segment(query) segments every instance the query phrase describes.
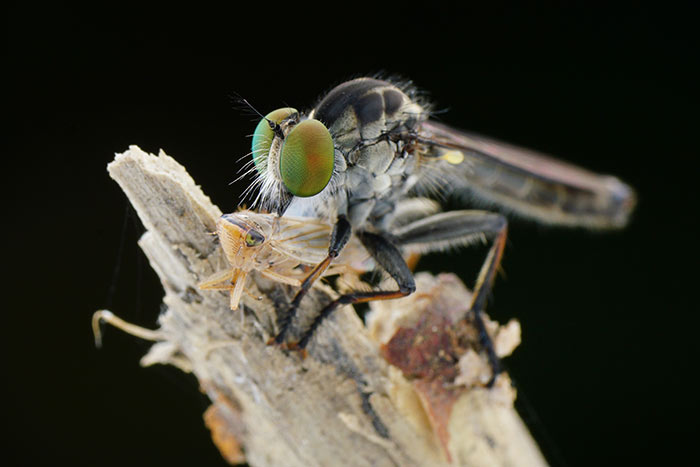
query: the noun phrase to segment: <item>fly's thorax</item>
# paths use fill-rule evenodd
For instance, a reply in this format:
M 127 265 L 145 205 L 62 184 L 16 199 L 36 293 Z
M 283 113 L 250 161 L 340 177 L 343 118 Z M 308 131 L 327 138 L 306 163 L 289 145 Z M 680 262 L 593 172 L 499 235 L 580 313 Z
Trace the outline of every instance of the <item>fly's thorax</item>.
M 389 82 L 371 78 L 359 78 L 342 84 L 331 90 L 318 104 L 309 116 L 323 122 L 329 129 L 336 147 L 343 155 L 348 164 L 343 185 L 347 198 L 344 208 L 351 224 L 356 226 L 363 225 L 379 206 L 383 211 L 388 205 L 390 210 L 393 200 L 403 195 L 406 180 L 409 175 L 406 170 L 415 167 L 409 160 L 412 156 L 405 148 L 405 144 L 419 124 L 428 117 L 428 110 L 410 96 L 399 87 Z
M 424 108 L 412 100 L 403 90 L 389 82 L 371 78 L 359 78 L 341 84 L 332 89 L 315 107 L 309 116 L 323 122 L 335 137 L 344 138 L 347 133 L 357 131 L 361 139 L 370 139 L 378 137 L 387 128 L 403 122 L 410 127 L 423 118 Z
M 420 122 L 427 118 L 428 112 L 423 106 L 416 102 L 400 88 L 389 82 L 371 78 L 358 78 L 334 87 L 318 104 L 308 116 L 324 123 L 333 137 L 335 146 L 341 150 L 350 164 L 362 165 L 375 171 L 382 171 L 390 164 L 394 149 L 388 144 L 378 144 L 381 142 L 386 143 L 390 136 L 410 131 Z M 374 161 L 380 157 L 381 162 Z
M 273 229 L 273 222 L 257 222 L 243 212 L 222 215 L 217 222 L 217 232 L 221 246 L 232 268 L 244 270 L 249 270 L 254 267 L 256 258 L 265 249 Z
M 409 194 L 419 178 L 414 172 L 417 166 L 416 157 L 413 153 L 403 151 L 396 142 L 385 142 L 391 146 L 391 160 L 377 157 L 373 161 L 389 161 L 388 166 L 377 167 L 370 164 L 368 168 L 358 164 L 350 167 L 346 170 L 347 215 L 351 224 L 355 226 L 365 225 L 370 218 L 374 226 L 389 222 L 396 203 Z

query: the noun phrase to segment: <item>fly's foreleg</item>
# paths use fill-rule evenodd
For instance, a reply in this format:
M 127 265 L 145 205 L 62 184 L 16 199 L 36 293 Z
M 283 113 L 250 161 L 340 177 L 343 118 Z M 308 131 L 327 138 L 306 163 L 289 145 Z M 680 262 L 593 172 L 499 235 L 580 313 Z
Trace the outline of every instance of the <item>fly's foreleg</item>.
M 474 323 L 479 333 L 481 347 L 486 353 L 493 372 L 492 383 L 501 370 L 500 363 L 485 327 L 481 313 L 484 309 L 493 284 L 494 277 L 501 260 L 507 233 L 507 219 L 499 214 L 486 211 L 467 210 L 441 213 L 419 220 L 397 229 L 395 236 L 400 245 L 417 247 L 423 252 L 435 251 L 446 247 L 468 244 L 483 236 L 493 239 L 493 243 L 481 268 L 474 288 L 470 309 L 473 313 Z
M 414 278 L 399 249 L 389 240 L 382 235 L 365 232 L 360 232 L 358 236 L 364 246 L 380 267 L 384 269 L 396 282 L 399 290 L 389 291 L 356 292 L 343 295 L 326 306 L 311 324 L 295 347 L 299 349 L 304 349 L 322 321 L 341 305 L 361 303 L 378 300 L 387 300 L 402 297 L 413 293 L 416 289 Z
M 274 339 L 274 343 L 281 344 L 284 340 L 302 300 L 316 280 L 323 275 L 330 265 L 333 260 L 347 243 L 350 238 L 352 229 L 350 223 L 344 215 L 340 215 L 337 220 L 332 233 L 327 257 L 312 270 L 306 278 L 302 281 L 300 290 L 297 293 L 291 303 L 289 308 L 285 314 L 280 317 L 278 321 L 279 331 L 277 335 Z

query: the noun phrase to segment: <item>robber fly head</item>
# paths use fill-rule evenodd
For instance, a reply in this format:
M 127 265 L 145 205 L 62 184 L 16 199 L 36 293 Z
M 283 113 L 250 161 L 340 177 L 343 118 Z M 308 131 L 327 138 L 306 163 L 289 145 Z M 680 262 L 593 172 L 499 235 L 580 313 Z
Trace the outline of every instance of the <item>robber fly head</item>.
M 303 118 L 295 108 L 285 107 L 273 111 L 262 117 L 255 130 L 252 141 L 252 157 L 257 178 L 251 186 L 260 185 L 260 196 L 253 204 L 259 204 L 266 208 L 282 212 L 292 197 L 310 197 L 318 194 L 328 186 L 334 171 L 336 155 L 332 137 L 329 131 L 323 123 L 313 118 Z

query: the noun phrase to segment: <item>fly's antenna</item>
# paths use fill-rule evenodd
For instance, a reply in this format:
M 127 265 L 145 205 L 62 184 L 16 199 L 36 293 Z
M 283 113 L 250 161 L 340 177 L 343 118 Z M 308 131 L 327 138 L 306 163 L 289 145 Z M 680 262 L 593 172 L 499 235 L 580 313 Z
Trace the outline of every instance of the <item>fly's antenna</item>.
M 282 130 L 280 125 L 270 120 L 265 116 L 258 111 L 249 101 L 238 94 L 234 92 L 235 96 L 232 96 L 232 99 L 239 109 L 242 108 L 242 109 L 251 110 L 256 115 L 267 122 L 271 130 L 278 136 L 284 140 L 284 134 Z M 243 103 L 243 106 L 239 105 Z

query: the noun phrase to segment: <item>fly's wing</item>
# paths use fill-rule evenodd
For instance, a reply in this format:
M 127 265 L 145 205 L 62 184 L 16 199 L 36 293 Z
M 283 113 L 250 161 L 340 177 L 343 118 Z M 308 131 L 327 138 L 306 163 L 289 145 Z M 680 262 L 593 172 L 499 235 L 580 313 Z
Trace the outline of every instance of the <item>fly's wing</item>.
M 331 232 L 331 226 L 315 219 L 283 216 L 279 218 L 279 229 L 273 234 L 270 244 L 275 251 L 284 257 L 293 259 L 301 263 L 314 266 L 324 260 L 328 254 Z
M 419 133 L 419 143 L 426 145 L 426 155 L 437 159 L 434 166 L 440 177 L 448 179 L 441 183 L 452 193 L 467 194 L 484 201 L 496 204 L 512 212 L 544 223 L 595 228 L 620 228 L 625 226 L 636 203 L 636 197 L 633 189 L 613 176 L 600 175 L 537 152 L 517 147 L 488 138 L 454 129 L 442 124 L 429 120 L 422 123 Z

